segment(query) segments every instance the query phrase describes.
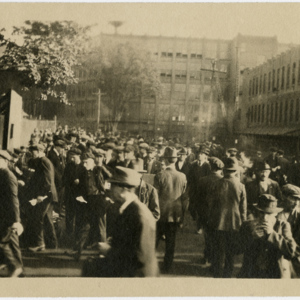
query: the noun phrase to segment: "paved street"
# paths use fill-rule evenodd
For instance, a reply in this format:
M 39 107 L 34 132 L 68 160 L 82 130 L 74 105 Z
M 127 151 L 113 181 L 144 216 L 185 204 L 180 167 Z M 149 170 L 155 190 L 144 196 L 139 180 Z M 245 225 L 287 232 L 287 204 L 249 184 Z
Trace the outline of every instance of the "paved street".
M 178 231 L 174 263 L 170 274 L 161 274 L 161 277 L 211 277 L 209 270 L 209 265 L 201 265 L 200 262 L 203 251 L 203 234 L 196 234 L 195 224 L 189 215 L 188 215 L 185 221 L 185 226 Z M 97 252 L 93 250 L 85 250 L 79 262 L 68 256 L 64 253 L 69 249 L 65 248 L 60 248 L 56 250 L 51 249 L 36 253 L 31 253 L 22 249 L 26 277 L 80 277 L 82 265 L 85 259 L 89 256 L 96 254 Z M 162 263 L 164 252 L 164 242 L 161 240 L 158 250 L 158 259 L 160 264 Z M 241 257 L 236 257 L 236 261 L 234 275 L 237 273 L 241 265 Z M 7 270 L 0 270 L 0 276 L 5 276 Z

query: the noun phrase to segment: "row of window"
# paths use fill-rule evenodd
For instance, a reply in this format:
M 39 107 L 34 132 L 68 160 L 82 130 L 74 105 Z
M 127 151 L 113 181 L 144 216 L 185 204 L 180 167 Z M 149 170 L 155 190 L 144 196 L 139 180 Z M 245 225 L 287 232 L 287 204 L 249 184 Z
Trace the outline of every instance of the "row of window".
M 161 52 L 161 57 L 171 57 L 175 56 L 177 58 L 188 58 L 188 54 L 183 53 L 179 52 L 175 53 L 171 52 Z M 191 53 L 190 56 L 191 59 L 202 59 L 202 54 Z M 158 55 L 158 53 L 155 53 L 155 55 Z
M 248 122 L 255 123 L 263 123 L 272 124 L 276 123 L 281 124 L 281 123 L 286 124 L 289 122 L 298 122 L 300 118 L 299 112 L 300 108 L 300 98 L 295 101 L 292 99 L 284 101 L 277 102 L 270 104 L 252 105 L 248 110 L 247 116 Z M 295 109 L 295 114 L 293 113 Z
M 296 61 L 291 65 L 289 64 L 280 68 L 276 70 L 274 69 L 271 71 L 262 75 L 252 78 L 249 82 L 249 96 L 254 96 L 260 94 L 264 94 L 267 92 L 273 92 L 281 90 L 288 89 L 292 86 L 294 86 L 296 82 Z M 298 67 L 298 85 L 300 85 L 300 68 Z M 297 65 L 300 66 L 300 59 Z

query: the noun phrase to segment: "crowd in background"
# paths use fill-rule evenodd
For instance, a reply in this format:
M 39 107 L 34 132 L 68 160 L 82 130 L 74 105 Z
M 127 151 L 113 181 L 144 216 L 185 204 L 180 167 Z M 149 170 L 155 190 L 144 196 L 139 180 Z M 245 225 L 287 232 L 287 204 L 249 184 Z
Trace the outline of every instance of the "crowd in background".
M 235 255 L 243 254 L 243 262 L 238 278 L 297 278 L 300 274 L 299 264 L 300 226 L 299 202 L 300 196 L 300 162 L 296 159 L 290 161 L 284 157 L 284 151 L 273 147 L 265 157 L 261 151 L 252 152 L 234 147 L 226 148 L 214 141 L 207 141 L 200 143 L 183 143 L 177 138 L 169 140 L 162 137 L 148 141 L 141 136 L 123 136 L 119 134 L 97 132 L 93 135 L 78 127 L 65 131 L 59 126 L 56 132 L 34 130 L 27 145 L 13 151 L 0 150 L 0 176 L 3 187 L 0 227 L 2 266 L 9 268 L 9 277 L 23 276 L 21 248 L 32 252 L 43 251 L 47 248 L 56 248 L 60 246 L 58 240 L 68 240 L 70 249 L 65 253 L 78 261 L 85 248 L 95 248 L 99 250 L 97 258 L 86 263 L 82 276 L 126 277 L 141 276 L 157 276 L 159 272 L 166 273 L 171 271 L 175 252 L 176 231 L 183 226 L 186 214 L 190 213 L 195 222 L 195 233 L 204 234 L 205 248 L 201 263 L 208 265 L 213 276 L 228 278 L 232 277 Z M 165 241 L 165 255 L 162 269 L 158 270 L 155 251 L 161 239 Z M 58 225 L 60 219 L 64 220 L 63 230 Z

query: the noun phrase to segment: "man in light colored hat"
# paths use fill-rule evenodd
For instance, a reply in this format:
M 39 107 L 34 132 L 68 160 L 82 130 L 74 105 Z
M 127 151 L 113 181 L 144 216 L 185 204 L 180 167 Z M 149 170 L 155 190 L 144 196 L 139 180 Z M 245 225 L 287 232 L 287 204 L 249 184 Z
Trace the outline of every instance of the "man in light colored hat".
M 228 157 L 224 163 L 224 177 L 216 181 L 212 188 L 212 192 L 209 198 L 210 210 L 208 218 L 208 225 L 213 234 L 212 243 L 213 252 L 214 252 L 212 264 L 213 275 L 217 278 L 231 278 L 234 264 L 234 255 L 235 245 L 241 225 L 247 218 L 247 201 L 245 187 L 240 181 L 237 175 L 239 169 L 239 165 L 237 159 L 233 157 Z
M 171 268 L 173 261 L 175 248 L 175 244 L 177 228 L 182 220 L 184 203 L 186 199 L 183 197 L 186 189 L 187 183 L 185 174 L 177 171 L 175 167 L 175 163 L 178 157 L 177 150 L 173 147 L 166 147 L 164 155 L 164 160 L 167 168 L 155 175 L 154 182 L 154 186 L 158 191 L 161 216 L 157 224 L 157 244 L 164 234 L 166 238 L 166 250 L 164 260 L 164 271 L 169 272 Z
M 244 255 L 242 267 L 238 277 L 243 278 L 291 278 L 290 261 L 295 257 L 297 245 L 292 235 L 290 224 L 286 220 L 281 220 L 276 216 L 284 209 L 277 207 L 277 199 L 273 196 L 268 194 L 264 194 L 259 197 L 257 202 L 254 206 L 256 207 L 256 212 L 254 216 L 243 224 L 240 231 L 241 240 L 240 242 L 244 249 Z
M 7 265 L 9 272 L 8 277 L 19 277 L 23 272 L 23 265 L 21 253 L 19 245 L 19 236 L 23 231 L 23 226 L 21 225 L 18 195 L 18 185 L 16 177 L 13 174 L 8 168 L 8 162 L 11 158 L 7 151 L 3 150 L 0 150 L 0 191 L 1 189 L 0 198 L 0 254 L 3 259 L 0 263 Z
M 267 163 L 263 162 L 257 162 L 254 170 L 256 178 L 251 182 L 246 183 L 247 201 L 247 206 L 248 214 L 252 213 L 254 208 L 253 206 L 257 201 L 260 195 L 265 194 L 270 194 L 272 195 L 281 202 L 282 201 L 282 197 L 279 185 L 277 182 L 269 178 L 271 172 L 271 168 Z
M 110 243 L 99 243 L 99 251 L 105 258 L 94 261 L 91 265 L 85 264 L 83 271 L 83 276 L 100 277 L 153 277 L 158 275 L 158 270 L 155 249 L 155 220 L 146 205 L 140 202 L 135 193 L 135 189 L 140 183 L 140 175 L 134 170 L 117 166 L 114 173 L 110 179 L 111 185 L 111 199 L 119 205 L 119 214 L 116 220 Z

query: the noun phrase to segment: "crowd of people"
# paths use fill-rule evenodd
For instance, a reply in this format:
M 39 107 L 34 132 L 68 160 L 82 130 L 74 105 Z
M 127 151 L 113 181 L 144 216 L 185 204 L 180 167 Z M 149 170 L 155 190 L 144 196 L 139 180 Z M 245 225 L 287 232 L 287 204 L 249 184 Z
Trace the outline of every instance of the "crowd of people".
M 190 214 L 195 222 L 195 233 L 204 235 L 205 247 L 201 263 L 208 265 L 213 276 L 217 278 L 232 278 L 235 256 L 243 253 L 243 264 L 238 274 L 239 278 L 298 278 L 300 274 L 299 252 L 300 238 L 300 211 L 299 207 L 300 193 L 300 166 L 298 160 L 290 161 L 285 158 L 283 149 L 270 148 L 270 154 L 264 158 L 261 151 L 251 153 L 234 148 L 224 148 L 219 144 L 208 141 L 201 143 L 181 143 L 179 139 L 166 140 L 163 136 L 150 141 L 140 136 L 122 136 L 110 133 L 103 134 L 100 130 L 93 135 L 80 128 L 63 130 L 60 126 L 56 132 L 34 130 L 28 145 L 12 151 L 0 150 L 0 182 L 1 186 L 0 215 L 0 269 L 6 267 L 10 277 L 24 276 L 21 249 L 33 252 L 59 247 L 58 236 L 62 234 L 54 224 L 55 219 L 63 217 L 65 235 L 71 242 L 71 248 L 65 253 L 78 261 L 86 248 L 95 248 L 99 252 L 97 256 L 86 261 L 81 274 L 87 277 L 148 277 L 170 272 L 173 264 L 177 229 L 184 226 L 186 214 Z M 165 241 L 165 254 L 163 264 L 159 271 L 156 255 L 156 249 L 160 241 Z

